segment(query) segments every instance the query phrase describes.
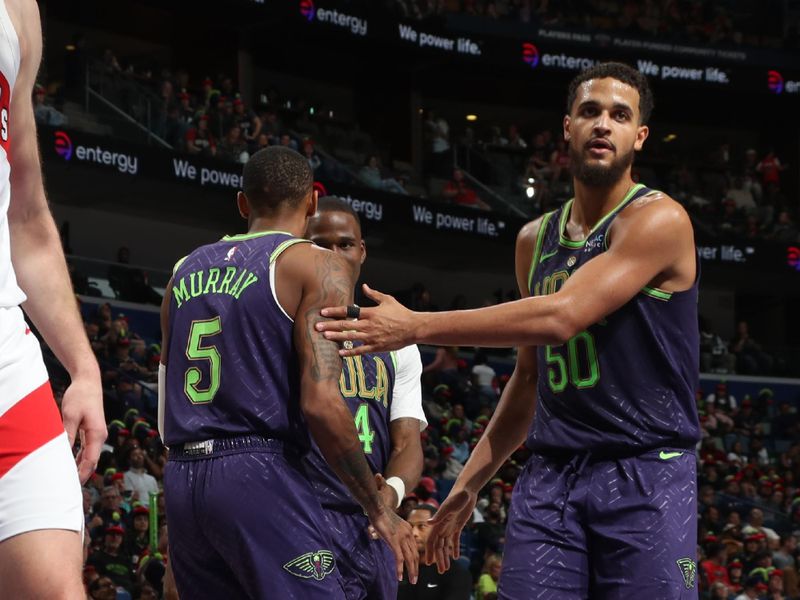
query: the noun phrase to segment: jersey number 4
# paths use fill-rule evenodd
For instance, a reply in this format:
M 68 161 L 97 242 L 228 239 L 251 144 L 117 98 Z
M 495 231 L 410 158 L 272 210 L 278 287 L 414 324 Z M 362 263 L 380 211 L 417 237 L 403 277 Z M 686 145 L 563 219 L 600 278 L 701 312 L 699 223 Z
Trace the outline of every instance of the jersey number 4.
M 187 396 L 193 404 L 205 404 L 211 402 L 219 389 L 221 376 L 221 356 L 215 345 L 203 345 L 204 339 L 222 332 L 221 318 L 217 315 L 214 319 L 193 321 L 190 329 L 186 352 L 187 358 L 191 361 L 208 361 L 210 380 L 207 384 L 202 383 L 203 375 L 200 368 L 194 366 L 187 369 L 185 374 L 184 389 Z
M 583 331 L 574 337 L 566 344 L 557 347 L 551 346 L 545 346 L 545 359 L 549 366 L 547 376 L 549 388 L 555 393 L 562 393 L 570 382 L 576 389 L 585 389 L 595 387 L 600 377 L 598 358 L 594 337 L 589 331 Z M 562 353 L 566 349 L 566 359 Z
M 372 454 L 372 444 L 376 433 L 371 429 L 369 415 L 369 407 L 367 403 L 362 403 L 357 410 L 355 417 L 355 424 L 359 440 L 362 444 L 364 454 Z

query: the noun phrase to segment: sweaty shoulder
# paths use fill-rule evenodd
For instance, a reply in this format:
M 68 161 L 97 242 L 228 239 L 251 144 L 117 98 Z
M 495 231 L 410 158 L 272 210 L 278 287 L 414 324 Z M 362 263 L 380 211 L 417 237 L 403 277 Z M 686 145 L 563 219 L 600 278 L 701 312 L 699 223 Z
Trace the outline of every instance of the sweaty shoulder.
M 691 287 L 696 278 L 696 253 L 693 230 L 690 217 L 680 204 L 663 192 L 652 192 L 634 200 L 619 213 L 610 226 L 606 239 L 609 250 L 624 260 L 647 261 L 660 267 L 659 275 L 648 284 L 652 287 L 657 287 L 670 291 L 682 291 Z
M 688 241 L 693 242 L 693 232 L 690 217 L 683 207 L 668 195 L 660 191 L 653 191 L 634 200 L 619 213 L 609 229 L 608 239 L 609 247 L 613 242 L 615 236 L 620 234 L 625 230 L 626 235 L 629 229 L 639 237 L 655 236 L 657 240 L 673 236 L 688 237 Z

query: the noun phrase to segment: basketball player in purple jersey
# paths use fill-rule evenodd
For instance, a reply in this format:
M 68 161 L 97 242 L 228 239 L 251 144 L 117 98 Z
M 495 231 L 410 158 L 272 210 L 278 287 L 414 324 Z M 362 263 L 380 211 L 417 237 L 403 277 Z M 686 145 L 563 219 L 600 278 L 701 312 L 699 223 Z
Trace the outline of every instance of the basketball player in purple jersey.
M 377 476 L 386 507 L 398 507 L 405 496 L 404 490 L 413 488 L 420 478 L 423 460 L 420 433 L 427 423 L 422 407 L 420 381 L 422 366 L 418 348 L 412 345 L 395 352 L 377 353 L 345 359 L 340 385 L 341 395 L 353 414 L 357 431 L 370 467 Z M 328 466 L 314 445 L 306 457 L 306 470 L 329 521 L 338 567 L 344 581 L 348 600 L 396 600 L 398 587 L 389 548 L 384 542 L 373 538 L 368 529 L 369 523 L 360 506 Z M 346 201 L 335 197 L 324 197 L 319 200 L 317 212 L 309 221 L 305 237 L 317 245 L 330 250 L 346 260 L 353 273 L 353 281 L 357 281 L 367 254 L 359 217 Z
M 694 447 L 700 436 L 694 397 L 698 382 L 697 290 L 699 273 L 691 223 L 683 208 L 666 195 L 633 183 L 630 172 L 635 152 L 641 150 L 649 132 L 647 124 L 654 100 L 646 80 L 638 71 L 618 63 L 601 63 L 579 74 L 570 85 L 563 131 L 571 153 L 575 198 L 522 228 L 516 244 L 516 273 L 522 300 L 479 310 L 427 314 L 408 311 L 389 296 L 367 291 L 381 306 L 362 310 L 360 320 L 328 322 L 317 327 L 330 339 L 362 342 L 342 355 L 389 349 L 415 341 L 446 345 L 519 346 L 516 369 L 485 433 L 434 520 L 426 557 L 446 570 L 451 557 L 459 556 L 458 538 L 474 507 L 477 493 L 523 440 L 533 452 L 517 483 L 510 506 L 499 598 L 509 599 L 601 600 L 643 598 L 664 600 L 696 598 L 696 481 Z M 342 318 L 343 308 L 322 311 L 324 315 Z
M 336 345 L 313 332 L 321 307 L 332 301 L 345 302 L 351 297 L 353 282 L 349 265 L 335 254 L 300 239 L 317 204 L 312 172 L 304 158 L 290 149 L 275 147 L 256 152 L 245 165 L 238 205 L 250 231 L 199 248 L 177 264 L 162 305 L 163 363 L 160 424 L 170 454 L 164 477 L 172 569 L 181 598 L 320 599 L 345 598 L 324 515 L 300 462 L 313 437 L 321 452 L 395 554 L 396 577 L 401 577 L 404 559 L 413 582 L 417 576 L 412 532 L 383 501 L 356 433 L 353 418 L 338 392 L 342 366 Z

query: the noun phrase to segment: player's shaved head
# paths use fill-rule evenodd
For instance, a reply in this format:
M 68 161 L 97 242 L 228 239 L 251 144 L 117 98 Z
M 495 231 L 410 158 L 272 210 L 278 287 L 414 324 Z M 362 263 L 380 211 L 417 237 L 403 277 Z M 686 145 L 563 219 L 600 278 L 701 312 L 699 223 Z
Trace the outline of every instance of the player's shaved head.
M 358 214 L 348 202 L 336 196 L 326 196 L 319 198 L 317 212 L 321 214 L 328 212 L 341 212 L 352 216 L 358 225 L 359 229 L 359 235 L 361 232 L 361 221 Z
M 313 173 L 306 159 L 296 151 L 282 146 L 272 146 L 255 152 L 245 165 L 243 172 L 243 190 L 253 211 L 264 214 L 272 214 L 283 208 L 297 208 L 313 191 Z

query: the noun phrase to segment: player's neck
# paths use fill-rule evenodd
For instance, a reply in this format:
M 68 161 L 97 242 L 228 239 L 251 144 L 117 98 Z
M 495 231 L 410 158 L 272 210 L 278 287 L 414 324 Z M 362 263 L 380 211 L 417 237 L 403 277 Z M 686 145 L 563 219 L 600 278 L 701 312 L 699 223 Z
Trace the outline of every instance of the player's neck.
M 590 231 L 594 225 L 615 208 L 623 199 L 629 190 L 635 185 L 628 170 L 618 182 L 607 187 L 590 186 L 573 178 L 575 194 L 569 219 L 570 223 L 578 225 L 586 232 Z
M 252 234 L 267 231 L 282 231 L 291 234 L 296 237 L 302 237 L 305 231 L 307 220 L 305 214 L 301 213 L 295 214 L 282 214 L 272 215 L 268 217 L 262 216 L 251 216 L 248 222 L 248 234 Z

